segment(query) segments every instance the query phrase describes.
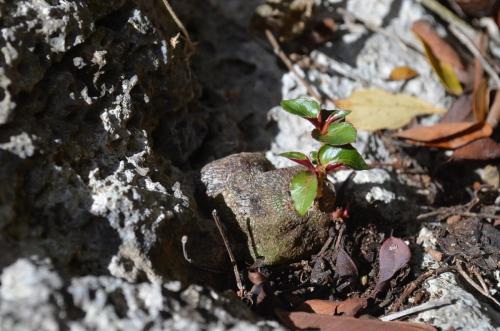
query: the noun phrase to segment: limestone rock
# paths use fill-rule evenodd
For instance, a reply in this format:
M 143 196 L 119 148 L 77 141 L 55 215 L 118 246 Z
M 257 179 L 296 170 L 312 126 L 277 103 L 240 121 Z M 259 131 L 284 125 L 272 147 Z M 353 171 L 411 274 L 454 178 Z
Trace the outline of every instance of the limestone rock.
M 4 269 L 1 276 L 0 297 L 0 330 L 25 331 L 94 330 L 98 331 L 180 330 L 232 329 L 237 330 L 281 330 L 277 323 L 257 319 L 247 307 L 234 296 L 218 294 L 212 290 L 197 286 L 182 287 L 179 282 L 153 283 L 133 283 L 107 276 L 90 276 L 67 279 L 55 271 L 50 261 L 32 258 L 20 260 Z
M 154 280 L 173 278 L 189 281 L 189 277 L 218 278 L 212 273 L 195 273 L 199 270 L 183 258 L 181 237 L 187 235 L 190 256 L 197 261 L 208 260 L 215 269 L 220 269 L 228 258 L 214 225 L 200 216 L 193 194 L 194 186 L 189 174 L 177 168 L 204 142 L 205 122 L 190 113 L 186 106 L 196 96 L 197 86 L 191 78 L 180 48 L 174 51 L 166 39 L 156 32 L 149 19 L 131 3 L 124 0 L 56 1 L 21 0 L 17 1 L 0 1 L 1 28 L 0 45 L 0 248 L 0 270 L 22 256 L 36 255 L 51 258 L 57 270 L 74 275 L 97 274 L 110 274 L 133 281 Z M 175 27 L 174 21 L 165 21 L 163 25 Z

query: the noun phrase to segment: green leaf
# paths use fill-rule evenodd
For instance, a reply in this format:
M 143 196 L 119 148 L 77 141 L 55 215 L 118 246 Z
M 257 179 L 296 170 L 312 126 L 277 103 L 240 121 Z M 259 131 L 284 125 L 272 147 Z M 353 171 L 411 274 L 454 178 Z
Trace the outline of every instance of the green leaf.
M 318 181 L 315 173 L 308 171 L 303 171 L 296 173 L 292 178 L 290 185 L 290 191 L 294 206 L 296 210 L 301 216 L 305 215 L 307 211 L 312 205 L 315 199 L 317 192 L 318 185 Z
M 369 169 L 367 165 L 360 154 L 357 151 L 357 150 L 350 145 L 338 146 L 324 145 L 319 151 L 319 160 L 322 165 L 326 166 L 334 164 L 342 164 L 351 168 L 355 170 L 364 170 Z
M 307 160 L 308 158 L 304 153 L 298 152 L 287 152 L 279 154 L 280 156 L 288 158 L 294 160 Z
M 310 159 L 304 154 L 300 152 L 287 152 L 279 154 L 280 156 L 285 157 L 297 163 L 307 167 L 311 170 L 313 170 L 314 166 Z
M 356 129 L 350 123 L 346 122 L 342 122 L 340 123 L 331 123 L 328 128 L 326 134 L 321 134 L 319 130 L 314 130 L 312 134 L 313 138 L 321 142 L 336 146 L 349 144 L 355 142 L 357 134 Z
M 305 118 L 316 118 L 321 111 L 320 104 L 313 99 L 304 97 L 301 97 L 296 99 L 286 100 L 281 101 L 280 106 L 286 111 L 292 114 Z
M 318 152 L 316 151 L 311 151 L 310 154 L 310 158 L 313 164 L 317 164 L 318 158 Z

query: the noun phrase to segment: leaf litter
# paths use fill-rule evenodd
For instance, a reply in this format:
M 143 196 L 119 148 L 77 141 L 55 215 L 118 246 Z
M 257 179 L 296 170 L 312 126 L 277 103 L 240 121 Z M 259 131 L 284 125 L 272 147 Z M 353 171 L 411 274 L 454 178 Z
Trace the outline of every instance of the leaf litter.
M 419 115 L 440 114 L 445 112 L 443 108 L 436 107 L 425 101 L 413 96 L 404 94 L 395 94 L 379 89 L 372 89 L 355 90 L 349 98 L 334 101 L 336 105 L 341 108 L 351 110 L 351 113 L 347 116 L 347 120 L 353 124 L 356 129 L 368 131 L 375 131 L 383 129 L 398 129 L 408 124 L 415 116 Z
M 410 263 L 411 251 L 405 241 L 414 239 L 407 233 L 400 238 L 384 235 L 395 230 L 387 226 L 372 227 L 368 220 L 357 221 L 358 230 L 347 220 L 336 221 L 332 226 L 333 231 L 321 252 L 309 259 L 276 268 L 257 264 L 249 268 L 246 281 L 253 284 L 245 297 L 252 308 L 266 315 L 276 317 L 284 324 L 294 329 L 350 330 L 436 330 L 431 325 L 400 322 L 383 322 L 374 318 L 387 312 L 395 302 L 400 310 L 412 294 L 414 304 L 426 299 L 422 286 L 423 280 L 440 272 L 457 270 L 450 262 L 454 257 L 470 263 L 477 269 L 466 268 L 471 274 L 479 270 L 479 275 L 475 278 L 480 286 L 492 288 L 493 284 L 487 276 L 492 274 L 500 248 L 497 229 L 500 217 L 494 201 L 481 195 L 495 194 L 475 182 L 462 185 L 464 195 L 474 192 L 475 200 L 431 212 L 437 221 L 455 217 L 455 223 L 446 224 L 445 230 L 436 230 L 438 241 L 437 247 L 425 249 L 440 263 L 441 268 L 425 272 L 413 280 Z M 492 104 L 488 76 L 483 73 L 481 62 L 475 59 L 475 78 L 470 75 L 471 57 L 440 36 L 433 25 L 424 21 L 416 21 L 411 28 L 423 45 L 424 55 L 446 90 L 455 97 L 452 106 L 446 110 L 424 101 L 417 96 L 391 92 L 378 88 L 355 89 L 348 98 L 333 100 L 338 107 L 352 111 L 346 118 L 356 129 L 401 139 L 408 145 L 394 146 L 392 152 L 399 160 L 400 169 L 394 164 L 393 169 L 404 172 L 408 170 L 427 173 L 414 175 L 420 181 L 434 181 L 429 174 L 441 159 L 431 157 L 424 170 L 406 149 L 417 147 L 420 153 L 433 156 L 435 152 L 426 150 L 436 148 L 453 150 L 451 161 L 492 160 L 500 157 L 497 127 L 500 116 L 500 93 L 496 92 Z M 394 67 L 388 79 L 396 81 L 408 81 L 418 74 L 411 67 Z M 319 111 L 304 103 L 296 112 L 309 117 L 314 122 Z M 438 123 L 430 126 L 419 125 L 419 118 L 425 115 L 443 115 Z M 453 187 L 459 178 L 450 179 L 445 176 L 440 178 L 445 186 L 443 190 Z M 315 132 L 325 140 L 332 138 L 328 132 Z M 458 202 L 444 197 L 440 203 L 451 205 Z M 451 176 L 470 178 L 456 170 Z M 305 161 L 305 155 L 295 155 L 298 161 Z M 321 44 L 320 37 L 314 39 Z M 363 319 L 366 315 L 373 319 Z

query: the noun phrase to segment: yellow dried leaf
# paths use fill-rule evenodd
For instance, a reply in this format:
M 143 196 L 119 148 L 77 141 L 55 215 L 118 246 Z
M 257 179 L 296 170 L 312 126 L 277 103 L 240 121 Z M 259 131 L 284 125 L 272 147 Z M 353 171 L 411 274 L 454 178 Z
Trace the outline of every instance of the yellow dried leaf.
M 409 67 L 405 66 L 398 66 L 400 67 L 395 67 L 391 72 L 389 78 L 391 80 L 408 80 L 417 76 L 418 74 L 416 71 Z
M 412 118 L 418 115 L 444 113 L 445 109 L 435 107 L 429 103 L 412 96 L 403 94 L 392 94 L 383 90 L 377 89 L 365 89 L 356 91 L 348 99 L 338 100 L 335 102 L 338 107 L 353 111 L 347 116 L 347 120 L 353 124 L 357 129 L 370 131 L 374 131 L 382 129 L 395 129 L 403 127 L 410 122 Z
M 424 40 L 417 36 L 421 41 L 427 58 L 431 66 L 439 78 L 441 83 L 446 90 L 448 92 L 455 95 L 459 95 L 463 93 L 463 89 L 457 76 L 452 66 L 449 64 L 439 60 L 434 54 L 432 50 L 429 46 Z

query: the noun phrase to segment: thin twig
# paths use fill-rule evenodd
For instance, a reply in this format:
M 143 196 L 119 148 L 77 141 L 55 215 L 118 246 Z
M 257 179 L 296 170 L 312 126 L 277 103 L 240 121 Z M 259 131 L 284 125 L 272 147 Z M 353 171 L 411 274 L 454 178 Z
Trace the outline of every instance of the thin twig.
M 453 301 L 449 299 L 444 299 L 446 300 L 442 300 L 429 302 L 413 307 L 394 313 L 388 314 L 379 318 L 380 320 L 385 321 L 391 321 L 405 317 L 410 315 L 437 308 L 448 305 L 453 304 Z
M 174 10 L 168 1 L 169 0 L 162 0 L 164 5 L 172 18 L 177 26 L 180 30 L 184 37 L 186 41 L 187 52 L 187 56 L 188 58 L 193 54 L 194 50 L 194 46 L 193 42 L 192 42 L 188 32 L 181 20 L 179 19 Z
M 319 257 L 323 256 L 328 248 L 330 246 L 334 239 L 335 233 L 332 231 L 330 230 L 333 230 L 331 227 L 329 231 L 329 236 L 318 254 Z
M 484 57 L 474 43 L 461 28 L 456 25 L 451 24 L 450 27 L 450 31 L 454 34 L 457 39 L 463 43 L 466 47 L 481 63 L 485 71 L 487 72 L 494 82 L 492 89 L 500 89 L 500 79 L 496 71 L 486 58 Z
M 350 12 L 343 8 L 338 8 L 337 11 L 340 14 L 352 20 L 356 20 L 360 22 L 367 28 L 375 33 L 379 33 L 385 36 L 398 42 L 401 46 L 407 50 L 410 50 L 419 55 L 423 56 L 424 54 L 414 46 L 408 43 L 397 35 L 390 32 L 385 29 L 378 26 L 362 18 L 351 12 Z
M 463 278 L 468 283 L 474 288 L 481 294 L 492 301 L 494 303 L 499 307 L 500 307 L 500 302 L 493 297 L 487 292 L 484 291 L 481 286 L 476 283 L 472 279 L 463 269 L 460 262 L 456 260 L 455 266 L 456 264 L 456 269 Z
M 341 224 L 337 238 L 334 248 L 335 252 L 337 252 L 339 248 L 342 241 L 342 237 L 344 233 L 346 227 L 345 224 Z
M 481 275 L 476 269 L 477 268 L 471 268 L 473 273 L 479 282 L 483 289 L 486 293 L 489 293 L 489 290 L 484 279 Z
M 225 232 L 224 231 L 216 210 L 214 209 L 212 212 L 212 216 L 220 233 L 227 251 L 230 259 L 231 264 L 232 264 L 236 282 L 238 289 L 238 294 L 242 297 L 245 291 L 245 290 L 242 283 L 240 274 L 237 265 L 236 260 L 229 244 L 229 242 Z
M 397 300 L 392 307 L 390 311 L 396 311 L 401 308 L 406 301 L 415 290 L 428 278 L 432 276 L 436 276 L 440 274 L 451 270 L 451 267 L 447 266 L 444 266 L 437 269 L 429 270 L 422 274 L 418 276 L 415 280 L 408 284 L 402 294 Z
M 450 210 L 444 210 L 440 209 L 435 211 L 430 212 L 421 214 L 417 216 L 418 221 L 419 220 L 439 215 L 457 215 L 467 217 L 493 218 L 494 219 L 500 217 L 500 215 L 489 214 L 483 213 L 465 212 Z
M 288 57 L 284 52 L 279 44 L 279 43 L 273 34 L 270 30 L 266 29 L 265 32 L 267 38 L 273 49 L 274 53 L 278 56 L 288 69 L 290 71 L 296 76 L 300 83 L 304 86 L 307 91 L 309 95 L 317 99 L 317 101 L 322 102 L 322 98 L 314 89 L 305 78 L 301 76 L 291 61 Z

